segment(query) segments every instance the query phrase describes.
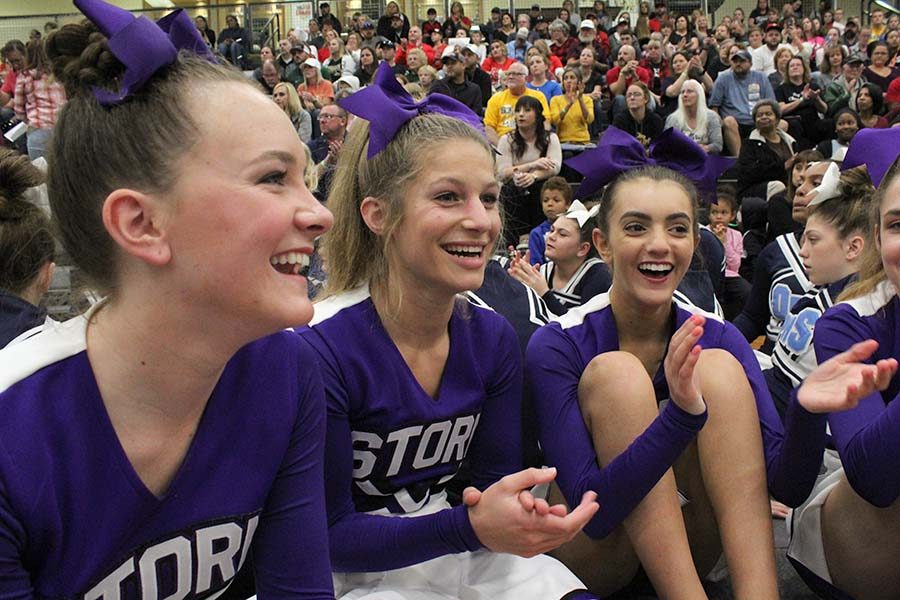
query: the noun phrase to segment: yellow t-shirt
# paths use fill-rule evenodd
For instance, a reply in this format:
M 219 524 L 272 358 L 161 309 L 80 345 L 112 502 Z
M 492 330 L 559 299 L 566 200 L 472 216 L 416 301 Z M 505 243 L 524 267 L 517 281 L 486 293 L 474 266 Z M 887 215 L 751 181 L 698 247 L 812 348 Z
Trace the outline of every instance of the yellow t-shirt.
M 588 113 L 583 115 L 579 101 L 574 102 L 563 117 L 562 112 L 569 102 L 565 96 L 556 96 L 551 99 L 551 121 L 557 128 L 558 137 L 562 143 L 586 143 L 590 141 L 588 126 L 594 119 L 593 98 L 589 95 L 583 93 L 582 97 Z
M 484 124 L 495 129 L 500 137 L 515 129 L 515 104 L 523 94 L 538 99 L 543 107 L 543 116 L 549 122 L 551 118 L 551 113 L 545 97 L 541 92 L 527 88 L 522 95 L 513 95 L 507 88 L 491 96 L 485 111 Z

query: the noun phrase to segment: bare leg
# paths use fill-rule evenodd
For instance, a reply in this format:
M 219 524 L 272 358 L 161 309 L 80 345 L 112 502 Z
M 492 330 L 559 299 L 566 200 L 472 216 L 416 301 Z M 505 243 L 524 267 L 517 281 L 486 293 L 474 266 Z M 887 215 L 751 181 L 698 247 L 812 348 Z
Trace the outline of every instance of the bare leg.
M 828 566 L 834 585 L 854 598 L 864 598 L 868 600 L 896 600 L 900 586 L 900 571 L 897 567 L 900 556 L 900 499 L 888 508 L 879 508 L 867 502 L 853 490 L 848 481 L 844 477 L 827 498 L 822 510 L 822 520 L 823 540 Z
M 778 592 L 770 509 L 760 427 L 753 394 L 742 367 L 732 356 L 722 349 L 703 350 L 697 366 L 703 396 L 708 406 L 708 421 L 698 436 L 697 447 L 700 469 L 708 501 L 715 515 L 731 577 L 735 599 L 778 599 Z
M 741 145 L 741 141 L 739 129 L 737 121 L 732 117 L 729 116 L 724 118 L 722 123 L 724 141 L 732 156 L 739 156 Z
M 635 356 L 624 352 L 609 352 L 593 359 L 582 376 L 579 386 L 579 402 L 601 465 L 607 464 L 624 450 L 658 415 L 653 386 L 643 366 Z M 677 498 L 674 476 L 670 470 L 625 520 L 623 526 L 627 539 L 661 597 L 685 599 L 706 597 L 693 564 L 684 524 Z M 582 551 L 595 550 L 599 553 L 593 556 L 593 570 L 604 569 L 609 549 L 596 543 L 592 546 L 584 540 L 576 539 L 571 544 L 578 544 Z M 579 566 L 569 555 L 579 548 L 564 548 L 555 555 L 569 566 Z M 590 588 L 596 593 L 604 594 L 615 590 Z M 622 542 L 618 542 L 618 549 L 630 549 Z M 607 574 L 607 578 L 614 579 L 613 574 Z

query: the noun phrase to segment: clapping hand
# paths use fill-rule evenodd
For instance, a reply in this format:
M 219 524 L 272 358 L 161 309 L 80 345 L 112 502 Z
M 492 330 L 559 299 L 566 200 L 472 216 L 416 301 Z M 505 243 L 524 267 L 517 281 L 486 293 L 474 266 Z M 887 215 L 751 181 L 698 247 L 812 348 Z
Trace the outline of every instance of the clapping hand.
M 670 399 L 682 409 L 692 414 L 702 414 L 706 408 L 695 373 L 695 369 L 702 349 L 697 343 L 704 331 L 705 318 L 699 315 L 693 315 L 683 323 L 671 338 L 664 362 L 664 369 L 670 393 Z
M 861 363 L 874 353 L 878 346 L 875 340 L 867 340 L 853 345 L 849 350 L 835 356 L 818 366 L 804 381 L 798 390 L 797 399 L 806 410 L 813 413 L 827 413 L 847 410 L 855 407 L 861 399 L 875 391 L 886 389 L 898 368 L 898 361 L 892 358 L 880 360 L 873 364 Z
M 540 469 L 531 468 L 506 476 L 482 492 L 470 487 L 463 491 L 463 500 L 469 511 L 470 522 L 480 542 L 489 549 L 496 552 L 505 552 L 525 557 L 530 557 L 552 550 L 569 541 L 585 526 L 599 509 L 595 492 L 587 492 L 578 506 L 568 514 L 564 505 L 551 506 L 544 500 L 534 498 L 529 490 L 536 485 L 549 483 L 555 479 L 556 468 Z

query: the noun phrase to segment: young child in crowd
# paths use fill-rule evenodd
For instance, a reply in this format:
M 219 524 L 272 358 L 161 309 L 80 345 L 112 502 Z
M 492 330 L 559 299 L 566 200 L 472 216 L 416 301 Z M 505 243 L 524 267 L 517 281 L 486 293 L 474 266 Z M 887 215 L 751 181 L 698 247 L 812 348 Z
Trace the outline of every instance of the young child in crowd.
M 546 257 L 549 261 L 539 266 L 530 264 L 522 257 L 515 257 L 509 268 L 510 275 L 536 291 L 544 301 L 552 314 L 559 316 L 580 305 L 609 288 L 611 281 L 609 270 L 598 257 L 592 243 L 592 237 L 595 226 L 594 216 L 597 210 L 587 211 L 580 201 L 575 201 L 567 211 L 554 220 L 547 238 Z
M 528 249 L 530 257 L 529 262 L 533 265 L 541 265 L 544 261 L 544 253 L 547 235 L 554 220 L 570 208 L 573 198 L 573 193 L 570 185 L 563 177 L 555 176 L 546 180 L 541 189 L 541 202 L 542 210 L 547 219 L 529 233 Z
M 743 237 L 739 231 L 730 227 L 736 218 L 738 210 L 738 203 L 733 191 L 721 189 L 717 191 L 717 202 L 709 206 L 709 227 L 724 246 L 725 254 L 725 276 L 722 282 L 721 295 L 724 314 L 726 320 L 730 320 L 740 313 L 750 289 L 750 284 L 740 276 L 739 272 L 743 253 Z

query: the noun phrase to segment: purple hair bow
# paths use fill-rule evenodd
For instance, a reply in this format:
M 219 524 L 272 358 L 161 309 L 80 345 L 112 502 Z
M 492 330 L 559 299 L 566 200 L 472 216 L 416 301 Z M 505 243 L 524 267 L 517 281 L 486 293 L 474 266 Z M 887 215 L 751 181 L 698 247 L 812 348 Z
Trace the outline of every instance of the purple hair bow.
M 703 196 L 715 195 L 716 179 L 734 163 L 734 159 L 709 155 L 695 142 L 674 128 L 667 130 L 652 141 L 648 153 L 636 138 L 622 130 L 611 126 L 604 133 L 597 147 L 565 161 L 567 165 L 582 174 L 584 178 L 576 193 L 577 198 L 584 198 L 596 192 L 624 172 L 631 169 L 652 166 L 666 167 L 682 174 L 695 183 Z
M 143 16 L 136 18 L 129 12 L 100 0 L 74 0 L 74 4 L 94 23 L 109 40 L 109 49 L 125 67 L 125 72 L 120 82 L 118 92 L 94 87 L 94 95 L 102 105 L 107 106 L 116 104 L 143 87 L 150 78 L 161 68 L 174 62 L 180 50 L 188 50 L 212 62 L 215 58 L 207 47 L 187 13 L 180 9 L 164 17 L 155 23 Z
M 418 115 L 426 113 L 436 113 L 461 120 L 485 135 L 484 126 L 480 118 L 466 106 L 453 98 L 440 94 L 431 95 L 421 102 L 417 103 L 396 79 L 392 70 L 387 63 L 381 63 L 375 75 L 374 84 L 339 101 L 339 105 L 351 113 L 370 122 L 370 138 L 367 157 L 370 159 L 383 150 L 405 124 Z
M 900 128 L 874 129 L 868 128 L 862 129 L 856 133 L 851 141 L 841 166 L 841 171 L 866 164 L 871 182 L 875 187 L 879 186 L 882 179 L 890 167 L 900 154 Z

